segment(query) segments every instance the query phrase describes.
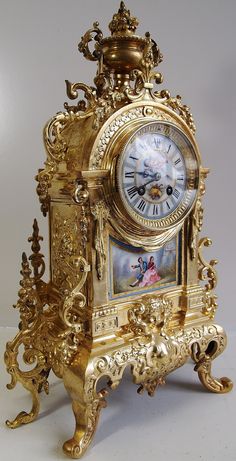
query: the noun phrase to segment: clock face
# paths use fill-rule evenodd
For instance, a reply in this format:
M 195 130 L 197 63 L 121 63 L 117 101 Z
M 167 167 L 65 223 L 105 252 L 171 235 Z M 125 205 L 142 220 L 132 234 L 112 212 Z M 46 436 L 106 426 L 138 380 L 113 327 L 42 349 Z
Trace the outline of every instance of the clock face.
M 190 209 L 196 196 L 198 181 L 198 165 L 196 155 L 192 145 L 183 132 L 175 126 L 166 122 L 153 122 L 146 125 L 134 133 L 124 148 L 119 160 L 117 180 L 122 201 L 126 209 L 135 220 L 147 227 L 162 227 L 177 223 Z

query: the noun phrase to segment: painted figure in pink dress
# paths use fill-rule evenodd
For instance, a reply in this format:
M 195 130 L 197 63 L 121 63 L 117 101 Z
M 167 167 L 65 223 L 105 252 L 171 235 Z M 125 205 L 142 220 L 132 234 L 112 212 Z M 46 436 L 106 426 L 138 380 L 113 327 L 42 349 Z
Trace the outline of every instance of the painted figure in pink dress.
M 144 287 L 149 286 L 157 282 L 161 279 L 160 275 L 158 273 L 157 268 L 154 261 L 154 257 L 152 255 L 149 260 L 146 272 L 145 271 L 142 281 L 139 283 L 139 287 Z

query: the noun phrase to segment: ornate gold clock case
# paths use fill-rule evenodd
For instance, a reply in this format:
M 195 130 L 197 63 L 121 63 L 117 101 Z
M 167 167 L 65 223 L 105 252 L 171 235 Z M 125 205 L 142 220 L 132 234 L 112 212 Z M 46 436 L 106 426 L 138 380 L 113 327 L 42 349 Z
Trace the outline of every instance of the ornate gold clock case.
M 211 239 L 198 237 L 202 225 L 203 213 L 201 198 L 205 191 L 205 179 L 209 171 L 201 166 L 201 158 L 195 138 L 195 127 L 191 113 L 178 96 L 173 98 L 167 90 L 155 91 L 153 82 L 162 83 L 162 75 L 152 70 L 163 60 L 159 49 L 148 33 L 143 38 L 134 34 L 138 23 L 122 3 L 109 25 L 111 36 L 104 38 L 97 22 L 82 38 L 78 48 L 87 59 L 99 63 L 93 87 L 80 83 L 72 84 L 66 80 L 68 97 L 75 101 L 83 91 L 85 98 L 72 105 L 65 103 L 66 112 L 57 113 L 46 126 L 44 136 L 47 153 L 46 165 L 37 175 L 39 197 L 43 214 L 49 214 L 50 240 L 50 282 L 42 281 L 45 266 L 40 247 L 40 237 L 36 219 L 30 239 L 32 252 L 29 258 L 23 253 L 19 297 L 16 306 L 19 310 L 21 322 L 17 336 L 6 345 L 5 362 L 12 379 L 7 388 L 13 388 L 18 381 L 32 394 L 33 404 L 30 413 L 22 412 L 7 424 L 12 428 L 33 421 L 39 413 L 39 392 L 49 390 L 48 376 L 51 369 L 63 382 L 72 399 L 76 424 L 74 436 L 63 445 L 65 453 L 72 458 L 79 458 L 85 452 L 93 437 L 101 408 L 106 406 L 105 397 L 109 388 L 115 389 L 121 381 L 125 368 L 129 365 L 139 393 L 146 390 L 151 397 L 171 371 L 181 366 L 191 357 L 196 363 L 195 368 L 204 386 L 212 392 L 229 392 L 233 383 L 227 378 L 216 379 L 211 376 L 211 363 L 226 347 L 226 336 L 222 328 L 213 322 L 217 302 L 213 290 L 216 285 L 215 259 L 208 263 L 203 259 L 202 248 L 211 244 Z M 33 368 L 26 371 L 20 368 L 18 358 L 20 345 L 24 348 L 23 360 Z M 107 388 L 99 390 L 99 381 L 103 376 L 107 376 Z M 89 47 L 93 38 L 96 43 L 93 52 Z

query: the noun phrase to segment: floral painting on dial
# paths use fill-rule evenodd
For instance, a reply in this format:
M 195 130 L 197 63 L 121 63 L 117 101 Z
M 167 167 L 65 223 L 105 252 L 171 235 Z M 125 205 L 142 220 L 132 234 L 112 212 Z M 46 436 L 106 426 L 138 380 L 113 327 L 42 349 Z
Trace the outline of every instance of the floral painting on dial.
M 110 249 L 109 253 L 110 265 L 110 298 L 126 296 L 132 295 L 136 292 L 142 292 L 160 289 L 166 286 L 178 284 L 178 255 L 179 251 L 178 237 L 176 237 L 164 245 L 161 249 L 151 252 L 147 252 L 140 248 L 133 247 L 110 237 Z

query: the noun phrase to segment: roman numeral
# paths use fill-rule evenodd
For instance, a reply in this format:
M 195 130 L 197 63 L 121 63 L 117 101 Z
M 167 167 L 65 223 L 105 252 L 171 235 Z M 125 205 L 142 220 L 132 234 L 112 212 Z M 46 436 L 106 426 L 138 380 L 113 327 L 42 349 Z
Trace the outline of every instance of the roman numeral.
M 128 194 L 131 199 L 137 194 L 137 190 L 136 186 L 134 186 L 128 189 L 127 190 Z
M 132 172 L 125 172 L 125 178 L 134 178 L 134 171 L 130 171 Z
M 154 204 L 153 207 L 153 215 L 158 215 L 158 205 Z
M 167 151 L 167 155 L 169 153 L 171 146 L 170 144 L 169 147 Z
M 179 176 L 178 178 L 177 176 L 177 181 L 184 181 L 184 176 Z
M 168 208 L 169 210 L 170 208 L 170 206 L 168 202 L 166 200 L 166 204 Z
M 132 160 L 137 160 L 139 159 L 135 157 L 130 155 L 129 158 L 134 159 Z
M 175 189 L 174 188 L 173 194 L 171 195 L 173 195 L 178 199 L 180 195 L 180 194 L 179 190 Z
M 146 203 L 142 198 L 137 207 L 139 210 L 143 212 L 144 211 L 146 206 Z
M 176 160 L 175 160 L 174 164 L 176 165 L 181 162 L 181 159 L 179 158 Z

